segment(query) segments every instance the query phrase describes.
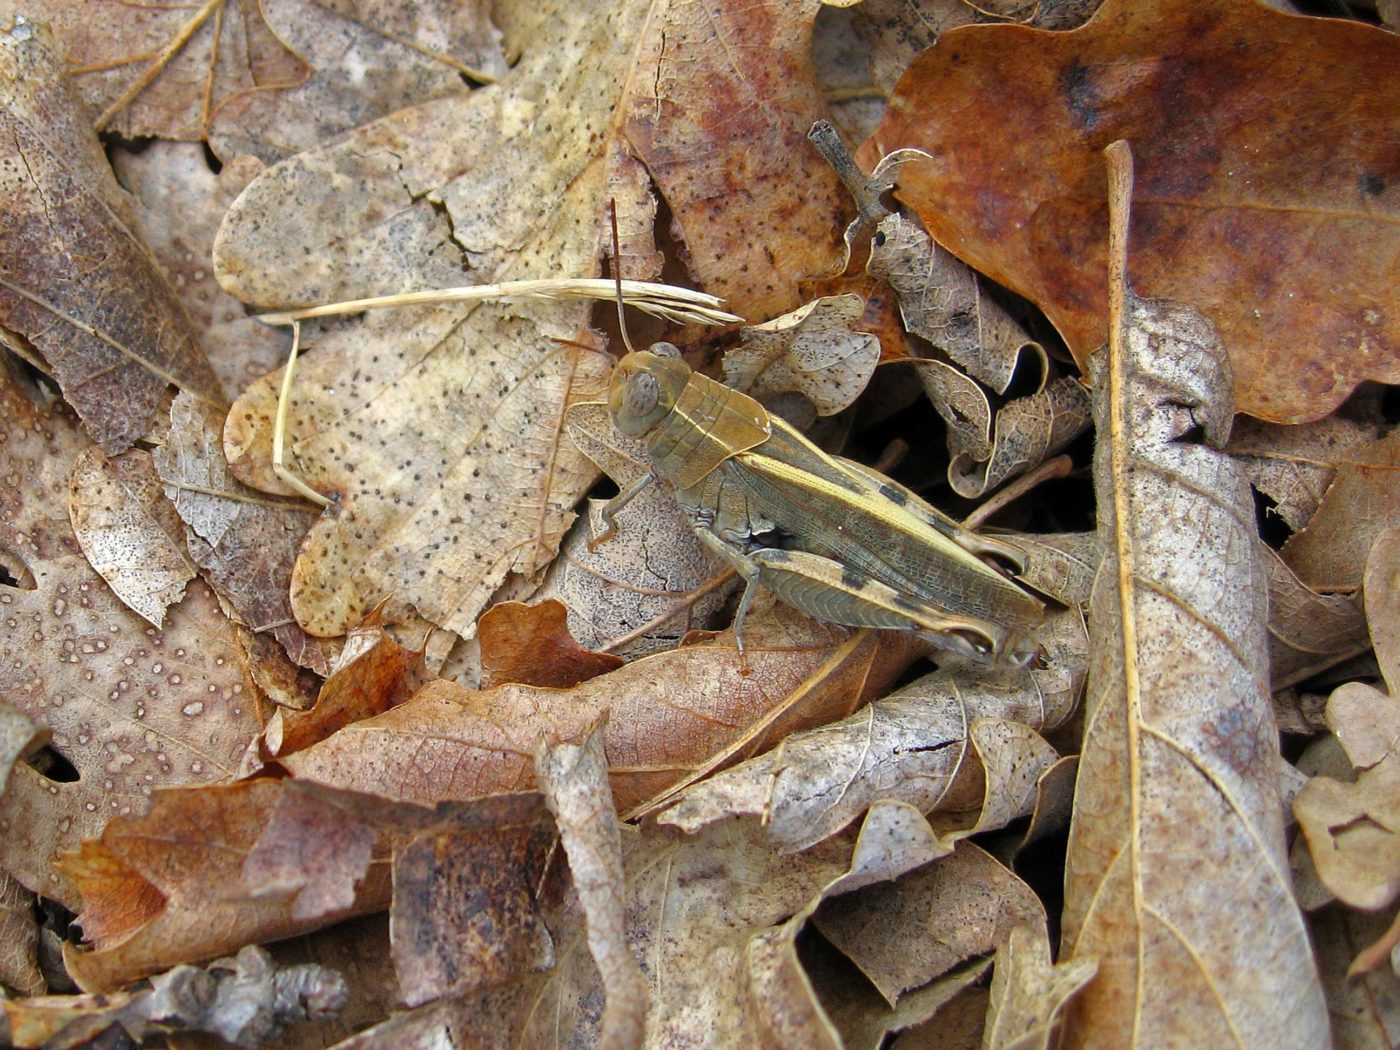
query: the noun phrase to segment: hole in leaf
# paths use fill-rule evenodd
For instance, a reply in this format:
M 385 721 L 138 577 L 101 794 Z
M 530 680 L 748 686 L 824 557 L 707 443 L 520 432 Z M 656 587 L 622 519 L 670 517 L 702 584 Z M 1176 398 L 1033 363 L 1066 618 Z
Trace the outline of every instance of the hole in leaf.
M 26 758 L 26 763 L 47 779 L 56 783 L 74 783 L 81 779 L 79 772 L 69 759 L 50 745 L 46 745 Z

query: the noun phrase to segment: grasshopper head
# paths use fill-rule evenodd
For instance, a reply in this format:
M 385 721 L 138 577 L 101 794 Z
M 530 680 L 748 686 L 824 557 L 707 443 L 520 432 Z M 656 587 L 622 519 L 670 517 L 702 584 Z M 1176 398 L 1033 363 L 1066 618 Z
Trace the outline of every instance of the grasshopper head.
M 692 374 L 691 369 L 679 357 L 648 350 L 629 353 L 619 361 L 610 380 L 609 409 L 617 429 L 631 437 L 642 437 L 658 425 L 670 412 Z

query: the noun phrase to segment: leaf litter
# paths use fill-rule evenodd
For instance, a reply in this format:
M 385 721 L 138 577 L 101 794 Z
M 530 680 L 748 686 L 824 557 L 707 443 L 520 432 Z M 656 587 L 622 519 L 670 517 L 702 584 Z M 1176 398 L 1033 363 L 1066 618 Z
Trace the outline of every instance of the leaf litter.
M 1241 475 L 1215 450 L 1229 416 L 1229 367 L 1208 341 L 1170 349 L 1199 319 L 1125 293 L 1134 384 L 1175 368 L 1167 396 L 1083 385 L 1044 322 L 990 281 L 1026 292 L 1086 361 L 1068 318 L 1105 269 L 1090 226 L 1078 274 L 1027 285 L 971 251 L 967 224 L 917 202 L 918 157 L 870 177 L 847 273 L 833 277 L 853 203 L 805 139 L 826 105 L 812 61 L 816 6 L 622 5 L 596 16 L 501 6 L 483 36 L 476 9 L 332 4 L 308 13 L 289 0 L 260 7 L 248 40 L 279 24 L 299 54 L 268 47 L 248 82 L 201 50 L 242 9 L 231 3 L 179 12 L 193 46 L 154 55 L 164 72 L 130 90 L 150 55 L 87 60 L 71 77 L 116 127 L 212 141 L 224 167 L 213 173 L 198 145 L 111 146 L 117 192 L 80 120 L 64 132 L 148 275 L 119 294 L 194 336 L 239 402 L 225 430 L 195 389 L 169 402 L 164 383 L 112 404 L 59 377 L 103 451 L 56 401 L 46 332 L 7 325 L 6 467 L 0 556 L 7 685 L 0 816 L 5 828 L 2 981 L 32 995 L 54 976 L 35 917 L 36 892 L 72 908 L 89 946 L 62 953 L 83 988 L 109 990 L 155 975 L 112 999 L 7 1006 L 7 1025 L 31 1041 L 140 1020 L 156 989 L 225 979 L 259 996 L 283 970 L 257 960 L 169 970 L 279 937 L 278 968 L 325 949 L 351 984 L 344 1016 L 290 1029 L 276 1045 L 407 1045 L 489 1025 L 501 1040 L 667 1045 L 680 1040 L 876 1046 L 898 1037 L 949 1045 L 1158 1044 L 1222 1022 L 1240 1043 L 1320 1044 L 1325 996 L 1337 1038 L 1395 1029 L 1388 915 L 1346 911 L 1391 906 L 1385 694 L 1362 683 L 1389 675 L 1388 400 L 1372 386 L 1326 416 L 1358 374 L 1322 390 L 1309 369 L 1271 369 L 1261 415 L 1326 420 L 1293 430 L 1243 423 L 1229 451 L 1293 536 L 1280 557 L 1262 549 Z M 910 639 L 823 628 L 766 599 L 750 621 L 747 668 L 724 628 L 729 590 L 662 489 L 629 507 L 615 542 L 587 551 L 599 505 L 563 539 L 597 464 L 623 487 L 645 469 L 595 405 L 610 363 L 587 307 L 516 302 L 429 307 L 309 324 L 289 436 L 295 470 L 333 501 L 317 525 L 267 469 L 278 344 L 211 278 L 262 310 L 415 288 L 602 273 L 608 199 L 617 201 L 625 276 L 687 273 L 777 339 L 671 332 L 692 362 L 801 412 L 827 440 L 875 441 L 882 468 L 973 495 L 1012 481 L 997 520 L 1030 527 L 1028 580 L 1063 607 L 1042 630 L 1043 663 L 996 676 L 945 660 L 931 673 Z M 1130 267 L 1150 286 L 1157 150 L 1208 168 L 1216 132 L 1143 135 Z M 875 0 L 847 21 L 867 35 L 878 101 L 952 13 L 907 26 Z M 1008 50 L 1131 44 L 1112 6 L 1084 31 L 1051 41 L 1006 24 L 946 34 L 895 93 L 894 115 L 919 71 L 986 32 Z M 1132 471 L 1098 468 L 1099 539 L 1078 507 L 1090 397 L 1100 412 L 1099 457 L 1127 454 Z M 886 442 L 902 405 L 930 420 L 919 386 L 947 422 L 948 456 Z M 1311 32 L 1325 51 L 1352 32 L 1245 8 L 1230 16 L 1251 40 Z M 973 92 L 987 150 L 997 121 L 1059 88 Z M 487 608 L 473 689 L 433 675 Z M 59 581 L 79 588 L 93 624 L 40 620 L 41 646 L 26 646 Z M 1346 282 L 1291 278 L 1327 321 L 1357 306 Z M 1237 377 L 1263 352 L 1258 335 L 1217 318 Z M 361 59 L 374 89 L 358 100 L 326 49 L 337 40 Z M 197 700 L 237 717 L 194 742 L 179 735 Z M 1049 5 L 976 14 L 1043 25 L 1083 16 Z M 1281 764 L 1271 712 L 1290 736 L 1314 738 L 1295 767 Z M 868 300 L 804 345 L 805 334 L 853 289 Z M 1103 162 L 1088 149 L 1082 202 L 1102 209 Z M 1137 644 L 1105 600 L 1125 579 Z M 141 662 L 176 651 L 180 669 L 146 685 Z M 1282 815 L 1293 798 L 1302 837 L 1285 865 Z M 859 156 L 930 143 L 878 132 Z M 139 709 L 95 689 L 120 680 L 144 690 Z M 1037 465 L 1063 449 L 1072 473 L 1056 482 Z M 73 57 L 79 36 L 59 18 L 57 52 Z M 201 53 L 214 73 L 176 83 Z M 1211 315 L 1224 296 L 1179 294 Z M 134 750 L 127 723 L 155 727 Z M 1202 62 L 1211 36 L 1178 51 Z M 976 176 L 984 205 L 1002 183 Z M 1161 26 L 1186 18 L 1163 0 Z M 1065 926 L 1057 959 L 1045 930 Z M 181 761 L 192 744 L 220 757 Z

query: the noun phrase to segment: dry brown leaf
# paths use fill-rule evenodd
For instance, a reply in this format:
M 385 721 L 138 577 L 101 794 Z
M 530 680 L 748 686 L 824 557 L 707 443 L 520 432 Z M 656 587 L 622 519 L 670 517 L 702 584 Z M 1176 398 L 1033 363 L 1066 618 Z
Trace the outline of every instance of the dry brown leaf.
M 7 872 L 0 870 L 0 984 L 22 996 L 40 995 L 46 991 L 46 984 L 38 964 L 39 932 L 36 921 L 36 895 Z
M 848 633 L 842 629 L 822 627 L 778 605 L 756 604 L 745 633 L 749 674 L 742 674 L 730 632 L 709 644 L 692 645 L 639 660 L 567 691 L 512 684 L 487 691 L 472 691 L 448 682 L 432 682 L 410 701 L 376 717 L 350 725 L 328 739 L 283 760 L 282 764 L 297 776 L 332 786 L 355 787 L 374 783 L 385 797 L 424 804 L 529 788 L 533 782 L 532 755 L 538 738 L 578 739 L 605 710 L 610 710 L 606 739 L 614 796 L 624 814 L 716 768 L 769 748 L 797 729 L 838 719 L 882 692 L 924 650 L 919 642 L 892 632 Z
M 241 154 L 255 154 L 268 164 L 325 142 L 337 134 L 417 103 L 469 90 L 463 76 L 500 78 L 508 69 L 486 3 L 449 0 L 407 3 L 375 0 L 261 0 L 260 11 L 280 40 L 310 67 L 306 81 L 280 91 L 246 90 L 222 103 L 213 115 L 209 136 L 211 147 L 225 160 Z
M 1303 582 L 1317 591 L 1353 590 L 1360 586 L 1373 540 L 1380 531 L 1400 520 L 1400 431 L 1353 451 L 1337 465 L 1335 476 L 1306 527 L 1288 540 L 1280 554 Z
M 974 831 L 989 830 L 1030 812 L 1036 777 L 1059 757 L 1034 731 L 1049 731 L 1064 723 L 1075 711 L 1083 681 L 1086 647 L 1077 616 L 1060 616 L 1036 635 L 1048 651 L 1044 668 L 970 675 L 965 667 L 929 674 L 841 720 L 788 736 L 778 748 L 690 787 L 658 820 L 690 832 L 739 815 L 757 818 L 773 844 L 785 852 L 801 850 L 834 834 L 880 799 L 898 799 L 936 816 L 946 848 Z
M 425 684 L 427 677 L 421 651 L 406 648 L 385 632 L 375 618 L 351 631 L 313 706 L 307 711 L 277 710 L 263 735 L 263 741 L 270 757 L 285 756 L 326 738 L 346 725 L 371 717 L 404 702 Z
M 1329 907 L 1313 914 L 1310 922 L 1331 1019 L 1334 1044 L 1339 1050 L 1392 1050 L 1400 1040 L 1400 980 L 1391 966 L 1353 977 L 1349 972 L 1352 961 L 1360 951 L 1383 935 L 1388 917 L 1337 907 Z
M 213 110 L 229 97 L 251 89 L 275 90 L 299 84 L 308 75 L 304 64 L 280 42 L 265 22 L 260 4 L 249 0 L 209 0 L 187 5 L 143 5 L 137 8 L 118 0 L 49 0 L 39 15 L 51 26 L 76 87 L 102 127 L 129 139 L 147 136 L 195 141 L 205 138 Z M 24 5 L 7 0 L 7 8 L 24 10 Z
M 1084 740 L 1067 859 L 1061 959 L 1097 961 L 1097 976 L 1070 1008 L 1067 1045 L 1232 1044 L 1322 1046 L 1328 1037 L 1326 1011 L 1302 919 L 1293 896 L 1285 851 L 1277 735 L 1267 694 L 1265 584 L 1248 484 L 1231 459 L 1187 435 L 1200 434 L 1208 445 L 1223 446 L 1231 419 L 1229 363 L 1209 322 L 1190 306 L 1135 297 L 1127 286 L 1126 204 L 1132 195 L 1131 160 L 1125 143 L 1107 151 L 1117 226 L 1111 262 L 1115 325 L 1107 354 L 1095 355 L 1096 483 L 1105 553 L 1090 610 L 1093 632 Z
M 1292 531 L 1297 532 L 1306 526 L 1333 480 L 1338 464 L 1364 456 L 1363 447 L 1373 444 L 1379 435 L 1376 427 L 1339 416 L 1331 416 L 1309 424 L 1282 426 L 1244 417 L 1236 422 L 1226 451 L 1240 461 L 1254 488 L 1274 501 L 1273 510 Z
M 1038 391 L 1050 366 L 1044 349 L 1030 338 L 1013 318 L 995 301 L 984 296 L 979 278 L 970 268 L 933 241 L 914 220 L 903 214 L 891 214 L 878 224 L 868 266 L 869 273 L 886 281 L 895 291 L 906 328 L 944 353 L 971 377 L 1003 395 L 1020 368 L 1036 369 L 1038 377 L 1030 385 Z
M 1045 922 L 1045 909 L 1031 888 L 984 851 L 969 842 L 961 842 L 952 853 L 896 881 L 877 884 L 837 897 L 818 910 L 812 920 L 816 929 L 855 964 L 892 1006 L 911 989 L 928 983 L 969 960 L 993 953 L 1017 925 Z
M 58 403 L 41 409 L 0 366 L 0 520 L 0 559 L 17 586 L 0 586 L 0 696 L 52 732 L 53 746 L 77 771 L 77 780 L 55 781 L 27 765 L 19 765 L 0 805 L 0 863 L 29 887 L 73 907 L 77 903 L 73 885 L 50 869 L 54 854 L 98 833 L 112 816 L 144 813 L 153 787 L 219 781 L 234 776 L 243 749 L 260 728 L 263 702 L 247 675 L 238 639 L 211 592 L 200 581 L 190 585 L 183 601 L 169 611 L 167 630 L 157 631 L 123 605 L 84 559 L 68 519 L 70 480 L 75 462 L 92 446 L 72 413 Z
M 1271 689 L 1276 691 L 1306 680 L 1318 673 L 1366 650 L 1370 643 L 1359 595 L 1322 595 L 1303 584 L 1277 553 L 1261 544 L 1263 558 L 1268 579 L 1269 609 L 1269 661 Z
M 1099 151 L 1113 140 L 1130 139 L 1139 153 L 1139 191 L 1132 204 L 1139 237 L 1132 272 L 1141 293 L 1196 304 L 1215 323 L 1232 358 L 1237 409 L 1284 423 L 1327 416 L 1361 379 L 1400 380 L 1400 313 L 1394 307 L 1400 128 L 1388 83 L 1400 57 L 1400 41 L 1378 29 L 1349 21 L 1308 19 L 1233 0 L 1109 0 L 1082 30 L 1055 34 L 1013 26 L 974 26 L 952 31 L 916 60 L 904 76 L 874 141 L 888 148 L 921 147 L 935 159 L 903 168 L 899 195 L 916 209 L 932 237 L 976 269 L 1042 306 L 1082 365 L 1105 338 L 1105 210 Z M 1304 95 L 1312 101 L 1301 120 L 1295 102 Z M 1342 69 L 1352 90 L 1333 91 Z
M 1072 960 L 1057 965 L 1052 962 L 1051 948 L 1043 923 L 1017 926 L 998 947 L 984 1042 L 984 1050 L 1048 1050 L 1053 1044 L 1057 1021 L 1069 999 L 1091 980 L 1096 970 L 1092 960 Z
M 536 752 L 536 775 L 550 810 L 555 816 L 571 877 L 586 923 L 588 950 L 598 968 L 605 1000 L 598 1044 L 606 1050 L 624 1050 L 642 1045 L 648 1008 L 648 994 L 644 976 L 626 941 L 625 876 L 617 815 L 608 784 L 608 771 L 601 729 L 595 728 L 581 746 L 566 743 Z
M 200 342 L 226 391 L 235 393 L 284 363 L 287 351 L 285 333 L 251 318 L 237 299 L 222 290 L 214 278 L 211 254 L 215 236 L 225 212 L 241 191 L 263 170 L 264 164 L 249 156 L 233 158 L 215 173 L 202 146 L 197 143 L 149 142 L 139 154 L 114 147 L 111 163 L 123 187 L 133 195 L 136 227 L 191 317 Z
M 305 506 L 266 498 L 246 488 L 232 476 L 220 440 L 219 418 L 182 393 L 171 406 L 170 425 L 154 455 L 155 463 L 177 512 L 188 526 L 186 541 L 190 554 L 247 628 L 275 640 L 285 652 L 285 658 L 268 647 L 259 652 L 259 671 L 265 675 L 286 658 L 323 675 L 327 671 L 334 648 L 310 636 L 294 622 L 288 592 L 293 562 L 313 518 Z M 270 693 L 291 706 L 305 685 L 291 680 L 291 696 Z
M 1346 683 L 1332 693 L 1327 706 L 1327 724 L 1345 749 L 1350 766 L 1356 770 L 1354 783 L 1328 776 L 1314 776 L 1294 801 L 1294 813 L 1305 836 L 1318 874 L 1327 888 L 1350 906 L 1374 910 L 1391 904 L 1400 890 L 1400 838 L 1395 835 L 1395 815 L 1400 809 L 1400 758 L 1394 751 L 1394 743 L 1400 736 L 1400 649 L 1392 627 L 1400 595 L 1400 530 L 1388 529 L 1378 537 L 1367 566 L 1365 593 L 1366 611 L 1388 693 L 1359 682 Z
M 130 200 L 118 185 L 84 113 L 70 93 L 61 68 L 31 24 L 22 21 L 0 30 L 0 80 L 6 105 L 0 111 L 5 177 L 0 193 L 0 325 L 26 342 L 52 373 L 104 453 L 114 456 L 144 434 L 172 382 L 213 405 L 224 403 L 219 383 L 196 341 L 191 321 L 140 239 Z
M 812 952 L 804 953 L 803 965 L 818 997 L 847 1050 L 880 1050 L 886 1046 L 899 1046 L 904 1036 L 887 1043 L 894 1033 L 914 1032 L 925 1023 L 934 1025 L 933 1043 L 940 1048 L 977 1047 L 980 1040 L 957 1041 L 967 1002 L 972 1001 L 978 1021 L 985 1012 L 985 990 L 980 987 L 990 968 L 990 959 L 978 959 L 902 996 L 893 1008 L 859 974 L 852 965 L 832 949 L 815 959 Z M 925 1046 L 929 1040 L 914 1039 L 905 1046 Z
M 774 320 L 742 329 L 739 344 L 725 354 L 723 365 L 725 383 L 770 406 L 773 400 L 785 394 L 798 394 L 813 405 L 818 416 L 832 415 L 850 406 L 867 385 L 880 355 L 880 344 L 874 336 L 854 329 L 864 311 L 864 303 L 853 293 L 820 298 Z
M 51 736 L 50 729 L 43 723 L 34 719 L 0 699 L 0 797 L 4 794 L 16 765 L 39 751 L 49 743 Z
M 484 614 L 478 624 L 478 635 L 481 643 L 482 689 L 513 682 L 558 688 L 568 688 L 617 668 L 626 661 L 609 653 L 594 652 L 579 645 L 570 633 L 567 624 L 568 611 L 563 603 L 550 599 L 534 605 L 512 602 L 497 603 Z
M 951 487 L 961 497 L 975 499 L 998 487 L 1004 482 L 1036 466 L 1062 450 L 1075 438 L 1088 429 L 1091 421 L 1089 394 L 1077 378 L 1060 376 L 1035 394 L 1010 401 L 997 412 L 990 448 L 984 462 L 979 462 L 971 455 L 956 448 L 948 472 Z
M 94 447 L 79 455 L 72 474 L 69 507 L 74 535 L 92 568 L 127 606 L 157 629 L 163 625 L 167 609 L 183 597 L 186 585 L 195 575 L 195 567 L 184 549 L 184 529 L 172 505 L 166 500 L 149 453 L 134 449 L 108 460 Z

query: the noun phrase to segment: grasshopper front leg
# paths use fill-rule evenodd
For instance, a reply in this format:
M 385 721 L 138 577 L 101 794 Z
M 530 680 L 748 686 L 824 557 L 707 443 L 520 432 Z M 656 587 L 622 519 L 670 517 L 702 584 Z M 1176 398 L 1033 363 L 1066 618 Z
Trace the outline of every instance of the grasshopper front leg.
M 600 513 L 605 525 L 603 531 L 589 540 L 586 545 L 591 552 L 617 532 L 615 516 L 633 499 L 657 479 L 653 473 L 646 473 L 636 480 L 605 504 Z

